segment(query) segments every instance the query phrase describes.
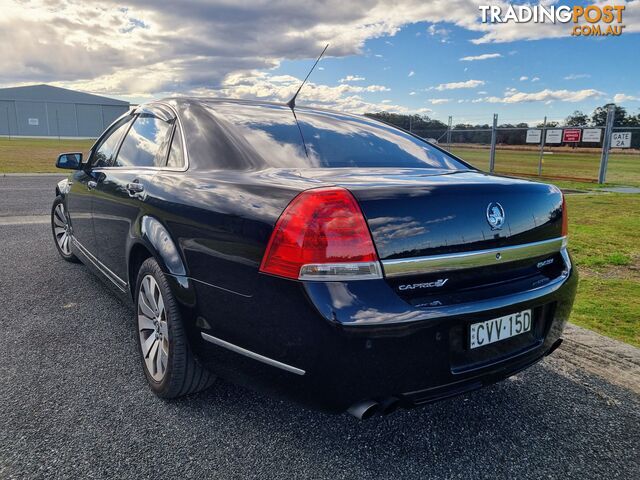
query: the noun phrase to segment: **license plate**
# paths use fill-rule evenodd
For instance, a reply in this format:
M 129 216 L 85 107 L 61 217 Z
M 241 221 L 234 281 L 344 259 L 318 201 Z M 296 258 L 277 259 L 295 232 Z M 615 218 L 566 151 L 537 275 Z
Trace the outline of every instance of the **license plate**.
M 473 324 L 470 327 L 470 348 L 472 349 L 484 346 L 522 334 L 531 330 L 532 324 L 532 315 L 531 310 L 527 310 L 497 318 Z

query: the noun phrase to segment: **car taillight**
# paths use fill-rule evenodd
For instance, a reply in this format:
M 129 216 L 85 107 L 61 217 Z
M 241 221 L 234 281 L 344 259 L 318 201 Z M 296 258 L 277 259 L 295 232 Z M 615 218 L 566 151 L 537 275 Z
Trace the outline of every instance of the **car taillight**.
M 562 201 L 562 236 L 564 237 L 568 236 L 568 216 L 565 198 L 563 194 Z
M 348 190 L 338 187 L 329 187 L 306 190 L 293 199 L 281 215 L 276 224 L 260 266 L 262 272 L 289 278 L 305 280 L 346 280 L 382 278 L 381 267 L 364 217 L 355 199 Z

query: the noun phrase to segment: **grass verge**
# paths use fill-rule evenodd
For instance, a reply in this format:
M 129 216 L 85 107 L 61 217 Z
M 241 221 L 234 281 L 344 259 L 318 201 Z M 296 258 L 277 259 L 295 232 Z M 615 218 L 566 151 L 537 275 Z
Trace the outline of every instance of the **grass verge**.
M 640 347 L 640 243 L 637 236 L 640 231 L 640 195 L 610 194 L 567 195 L 570 232 L 569 244 L 573 259 L 579 270 L 580 278 L 576 300 L 571 318 L 572 323 Z
M 63 152 L 82 152 L 85 156 L 95 140 L 57 139 L 7 138 L 0 138 L 0 173 L 57 173 L 61 171 L 55 167 L 55 162 L 59 154 Z

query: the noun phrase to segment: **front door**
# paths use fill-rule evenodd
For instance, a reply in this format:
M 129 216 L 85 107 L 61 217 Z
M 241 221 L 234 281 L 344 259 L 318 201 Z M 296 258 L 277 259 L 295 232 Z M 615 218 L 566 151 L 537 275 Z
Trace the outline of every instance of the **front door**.
M 72 174 L 70 190 L 67 196 L 67 208 L 72 229 L 73 237 L 85 254 L 96 255 L 97 249 L 93 218 L 93 206 L 98 179 L 97 171 L 101 168 L 113 161 L 123 135 L 131 120 L 131 115 L 119 120 L 105 132 L 92 149 L 87 162 L 83 169 Z

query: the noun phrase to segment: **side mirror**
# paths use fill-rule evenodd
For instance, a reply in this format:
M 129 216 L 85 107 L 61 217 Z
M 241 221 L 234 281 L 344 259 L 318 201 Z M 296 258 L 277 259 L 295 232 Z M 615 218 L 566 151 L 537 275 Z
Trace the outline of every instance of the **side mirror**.
M 56 168 L 77 170 L 81 168 L 82 162 L 82 153 L 64 153 L 60 154 L 56 162 Z

